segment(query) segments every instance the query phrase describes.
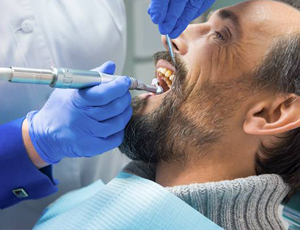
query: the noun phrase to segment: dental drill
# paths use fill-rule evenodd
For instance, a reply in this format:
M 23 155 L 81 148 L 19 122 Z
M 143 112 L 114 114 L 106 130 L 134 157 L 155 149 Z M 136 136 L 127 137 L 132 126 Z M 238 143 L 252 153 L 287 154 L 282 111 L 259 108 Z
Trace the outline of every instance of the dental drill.
M 76 70 L 64 68 L 55 68 L 53 66 L 50 70 L 42 69 L 19 68 L 15 67 L 8 68 L 0 68 L 0 80 L 7 81 L 13 83 L 22 83 L 42 85 L 48 85 L 53 88 L 74 89 L 82 89 L 98 85 L 103 83 L 107 83 L 119 77 L 118 75 L 111 75 L 94 71 Z M 144 84 L 144 83 L 134 78 L 130 78 L 131 82 L 130 90 L 142 90 L 154 93 L 159 94 L 163 93 L 163 89 L 157 85 L 157 87 Z

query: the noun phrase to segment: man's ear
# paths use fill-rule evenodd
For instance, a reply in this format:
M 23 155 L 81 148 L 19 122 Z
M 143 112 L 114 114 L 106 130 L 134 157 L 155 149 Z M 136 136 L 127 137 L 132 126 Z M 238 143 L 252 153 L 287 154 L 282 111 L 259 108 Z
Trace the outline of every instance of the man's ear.
M 245 133 L 252 135 L 275 135 L 283 133 L 294 129 L 300 127 L 300 97 L 296 95 L 292 94 L 288 96 L 278 96 L 275 100 L 271 100 L 263 101 L 257 104 L 250 109 L 247 114 L 243 126 Z

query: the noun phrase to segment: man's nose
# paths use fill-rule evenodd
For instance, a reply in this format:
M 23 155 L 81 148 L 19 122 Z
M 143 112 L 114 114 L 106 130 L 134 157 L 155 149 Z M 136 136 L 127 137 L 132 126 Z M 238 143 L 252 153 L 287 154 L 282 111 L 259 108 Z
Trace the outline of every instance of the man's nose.
M 188 44 L 185 38 L 185 32 L 184 32 L 176 39 L 171 39 L 172 44 L 174 53 L 176 54 L 185 55 L 188 51 Z M 161 38 L 162 40 L 162 42 L 166 49 L 169 50 L 168 44 L 167 41 L 166 36 L 163 35 Z
M 210 26 L 205 23 L 201 23 L 203 24 L 197 24 L 189 25 L 185 31 L 176 39 L 171 39 L 173 47 L 175 53 L 183 56 L 184 55 L 188 53 L 189 47 L 193 42 L 199 39 L 210 31 Z M 162 42 L 164 46 L 165 46 L 167 50 L 169 49 L 167 43 L 166 36 L 162 36 Z

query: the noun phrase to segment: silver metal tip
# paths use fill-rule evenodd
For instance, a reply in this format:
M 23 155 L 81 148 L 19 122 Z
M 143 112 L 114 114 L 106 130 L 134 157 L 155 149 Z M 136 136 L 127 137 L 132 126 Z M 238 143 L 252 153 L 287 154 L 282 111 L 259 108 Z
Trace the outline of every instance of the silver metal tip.
M 159 95 L 164 93 L 164 91 L 162 87 L 160 86 L 158 86 L 156 91 L 156 95 L 157 93 Z
M 154 78 L 152 81 L 152 85 L 156 87 L 156 94 L 160 95 L 160 94 L 164 93 L 164 91 L 162 87 L 160 85 L 159 87 L 159 82 L 157 78 Z
M 159 82 L 157 78 L 155 78 L 153 79 L 151 84 L 154 86 L 158 85 Z

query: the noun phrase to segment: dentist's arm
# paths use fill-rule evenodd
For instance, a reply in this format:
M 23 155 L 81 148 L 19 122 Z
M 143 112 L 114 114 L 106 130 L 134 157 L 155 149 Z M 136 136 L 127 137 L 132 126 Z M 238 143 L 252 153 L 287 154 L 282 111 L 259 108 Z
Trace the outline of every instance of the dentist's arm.
M 28 199 L 39 199 L 57 192 L 57 182 L 53 179 L 51 166 L 45 167 L 39 170 L 32 162 L 28 154 L 23 140 L 22 129 L 24 118 L 20 118 L 9 123 L 4 124 L 0 126 L 0 200 L 0 209 L 3 209 Z
M 30 112 L 25 119 L 20 119 L 4 125 L 0 126 L 0 208 L 4 208 L 28 199 L 37 199 L 51 194 L 57 191 L 56 184 L 58 183 L 52 178 L 52 166 L 43 167 L 45 166 L 57 163 L 63 158 L 68 157 L 91 157 L 103 153 L 120 145 L 123 139 L 124 133 L 124 129 L 130 118 L 132 113 L 131 102 L 131 97 L 128 91 L 131 83 L 130 79 L 126 77 L 121 77 L 111 82 L 83 90 L 55 90 L 43 108 L 39 111 Z M 113 74 L 116 67 L 112 62 L 108 62 L 96 71 Z M 19 191 L 22 196 L 17 196 Z
M 177 38 L 186 28 L 192 21 L 204 13 L 216 0 L 151 0 L 151 3 L 149 7 L 148 12 L 153 22 L 159 26 L 160 33 L 164 35 L 168 34 L 173 39 Z
M 23 121 L 22 128 L 22 135 L 25 148 L 29 158 L 34 165 L 39 169 L 43 168 L 49 165 L 49 164 L 44 161 L 37 152 L 34 147 L 31 141 L 28 128 L 28 123 L 26 119 Z

